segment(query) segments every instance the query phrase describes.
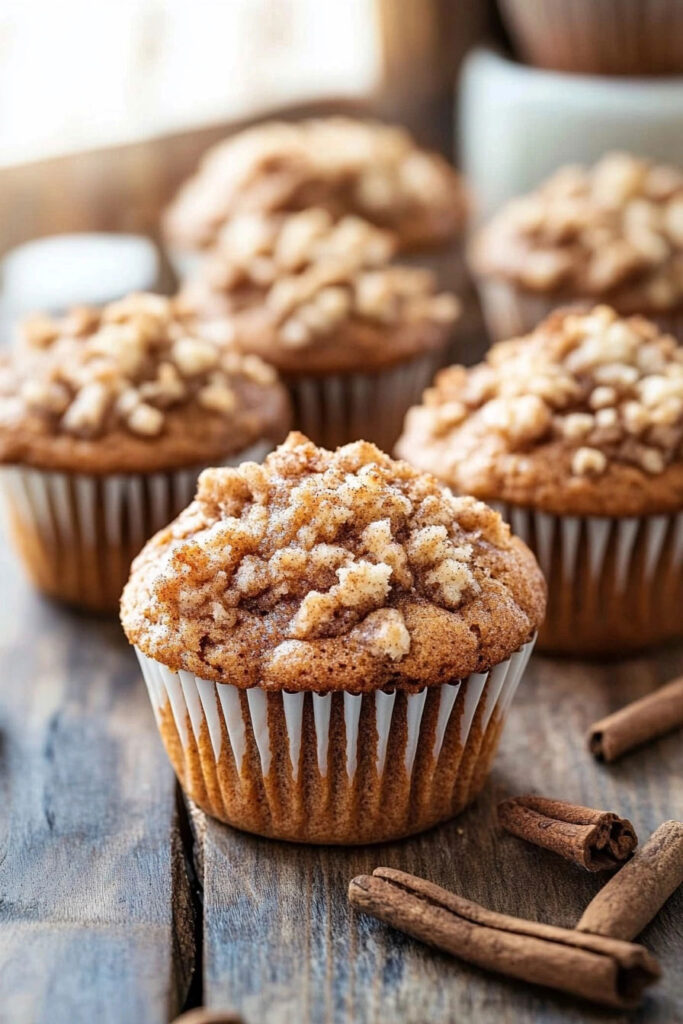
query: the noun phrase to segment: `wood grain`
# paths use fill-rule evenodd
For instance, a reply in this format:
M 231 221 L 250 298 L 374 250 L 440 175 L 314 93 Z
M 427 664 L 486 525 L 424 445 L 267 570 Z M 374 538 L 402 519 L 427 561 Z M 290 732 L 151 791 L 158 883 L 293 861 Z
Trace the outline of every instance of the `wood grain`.
M 597 764 L 586 751 L 583 736 L 589 723 L 681 672 L 683 651 L 671 648 L 655 656 L 601 664 L 535 658 L 513 706 L 494 774 L 477 804 L 453 822 L 403 843 L 349 850 L 281 844 L 241 834 L 196 815 L 197 868 L 204 885 L 204 1002 L 213 1008 L 240 1012 L 246 1024 L 369 1024 L 465 1021 L 566 1023 L 605 1021 L 605 1014 L 575 1001 L 489 975 L 433 951 L 349 909 L 346 892 L 350 878 L 383 863 L 423 876 L 495 910 L 571 928 L 603 881 L 496 828 L 496 803 L 507 795 L 532 790 L 621 813 L 646 837 L 663 819 L 683 817 L 681 734 L 669 735 L 611 766 Z M 0 1017 L 2 1024 L 65 1024 L 84 1019 L 111 1024 L 161 1024 L 180 1010 L 192 962 L 188 891 L 174 807 L 174 785 L 133 660 L 115 623 L 76 615 L 38 599 L 25 586 L 8 555 L 0 547 L 0 654 L 4 671 L 0 697 Z M 677 893 L 641 937 L 663 966 L 664 977 L 630 1021 L 664 1024 L 683 1019 L 683 995 L 677 978 L 683 950 L 683 894 Z
M 451 823 L 403 843 L 349 850 L 281 844 L 238 833 L 194 812 L 200 874 L 204 884 L 204 1000 L 208 1006 L 239 1010 L 247 1024 L 342 1024 L 383 1024 L 387 1021 L 415 1024 L 457 1021 L 563 1024 L 628 1019 L 540 989 L 497 978 L 433 951 L 371 919 L 351 912 L 345 896 L 349 880 L 381 863 L 420 875 L 494 910 L 572 928 L 606 876 L 591 875 L 496 828 L 496 803 L 509 794 L 533 790 L 594 807 L 607 807 L 632 820 L 639 835 L 646 836 L 663 820 L 683 815 L 683 747 L 679 733 L 662 739 L 615 766 L 596 765 L 584 747 L 584 733 L 589 722 L 680 672 L 683 652 L 672 648 L 655 656 L 601 664 L 535 658 L 514 703 L 492 778 L 475 806 Z M 667 1024 L 683 1018 L 680 964 L 683 953 L 683 893 L 676 894 L 641 937 L 662 965 L 664 977 L 628 1021 Z
M 76 1021 L 95 1021 L 99 1024 L 163 1024 L 182 1007 L 193 961 L 193 931 L 187 876 L 179 839 L 174 779 L 161 746 L 139 672 L 116 622 L 80 616 L 38 599 L 23 582 L 2 545 L 0 558 L 0 881 L 0 1021 L 10 1024 L 71 1024 Z

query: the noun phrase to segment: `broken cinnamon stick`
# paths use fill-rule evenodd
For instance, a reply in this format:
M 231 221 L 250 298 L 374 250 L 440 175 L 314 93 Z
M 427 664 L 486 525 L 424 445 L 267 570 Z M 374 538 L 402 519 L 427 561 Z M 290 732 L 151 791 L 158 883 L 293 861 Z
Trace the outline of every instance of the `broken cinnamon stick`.
M 638 935 L 683 881 L 683 822 L 667 821 L 658 827 L 647 842 L 634 856 L 597 894 L 586 909 L 577 926 L 577 930 L 631 941 Z
M 618 868 L 630 857 L 637 844 L 637 837 L 631 822 L 613 813 L 584 807 L 566 802 L 528 794 L 506 800 L 498 805 L 499 822 L 507 831 L 533 844 L 550 850 L 592 872 Z
M 638 746 L 683 726 L 683 676 L 665 685 L 649 695 L 634 702 L 593 724 L 588 733 L 589 749 L 599 761 L 611 762 Z
M 528 982 L 542 985 L 612 1007 L 629 1008 L 638 1005 L 644 989 L 661 975 L 657 962 L 643 947 L 618 940 L 524 920 L 496 913 L 460 897 L 430 882 L 391 868 L 379 867 L 369 876 L 359 876 L 350 882 L 349 898 L 352 905 L 436 948 L 447 952 L 477 966 Z

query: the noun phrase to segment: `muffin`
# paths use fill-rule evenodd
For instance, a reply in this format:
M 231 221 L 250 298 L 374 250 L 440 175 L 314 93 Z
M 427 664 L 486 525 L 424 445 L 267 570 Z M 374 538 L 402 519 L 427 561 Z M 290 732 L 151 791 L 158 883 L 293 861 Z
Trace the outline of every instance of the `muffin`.
M 653 75 L 680 75 L 683 71 L 683 8 L 679 0 L 500 0 L 502 14 L 522 59 L 539 67 L 554 70 L 594 74 L 642 76 Z
M 492 509 L 470 498 L 456 498 L 432 477 L 393 460 L 365 441 L 330 452 L 316 447 L 300 434 L 294 434 L 262 464 L 204 471 L 192 505 L 147 544 L 135 562 L 120 605 L 124 631 L 137 652 L 166 748 L 185 793 L 209 814 L 245 830 L 282 839 L 320 843 L 368 843 L 412 834 L 458 813 L 480 790 L 493 758 L 507 709 L 530 653 L 545 604 L 545 585 L 534 558 Z
M 622 315 L 640 314 L 654 320 L 663 329 L 680 337 L 683 330 L 683 171 L 626 154 L 611 153 L 590 169 L 577 166 L 564 166 L 534 192 L 509 202 L 474 238 L 470 248 L 470 263 L 476 277 L 486 321 L 493 338 L 500 340 L 529 332 L 556 307 L 578 301 L 608 303 Z
M 196 334 L 182 319 L 169 299 L 140 293 L 99 309 L 78 308 L 59 320 L 39 315 L 25 322 L 18 345 L 0 363 L 0 482 L 13 538 L 33 582 L 46 594 L 92 610 L 116 610 L 133 559 L 147 539 L 191 501 L 202 467 L 263 455 L 287 432 L 289 403 L 273 369 L 252 356 L 241 357 Z
M 244 353 L 259 355 L 278 369 L 289 388 L 294 408 L 295 424 L 317 443 L 331 448 L 362 437 L 388 449 L 396 441 L 407 407 L 417 400 L 436 370 L 460 309 L 457 299 L 450 293 L 437 294 L 434 276 L 429 270 L 399 266 L 390 261 L 396 245 L 392 235 L 352 215 L 337 221 L 323 208 L 313 208 L 299 213 L 278 215 L 246 214 L 232 220 L 222 231 L 219 245 L 182 289 L 178 299 L 184 312 L 201 320 L 201 328 Z
M 164 214 L 162 234 L 179 275 L 184 276 L 198 255 L 214 246 L 224 225 L 237 215 L 247 212 L 265 214 L 298 212 L 314 206 L 326 209 L 335 220 L 352 213 L 396 234 L 401 250 L 426 249 L 450 245 L 463 232 L 466 202 L 460 176 L 442 156 L 419 148 L 405 129 L 373 122 L 334 117 L 293 122 L 265 122 L 228 138 L 207 152 L 195 174 L 185 183 Z
M 642 317 L 622 318 L 604 305 L 589 312 L 557 311 L 527 337 L 499 343 L 490 350 L 486 362 L 468 370 L 458 366 L 442 372 L 421 407 L 411 410 L 396 451 L 420 468 L 435 472 L 456 491 L 472 494 L 493 504 L 536 554 L 549 584 L 549 607 L 538 645 L 554 651 L 588 654 L 616 654 L 683 635 L 683 445 L 683 348 Z

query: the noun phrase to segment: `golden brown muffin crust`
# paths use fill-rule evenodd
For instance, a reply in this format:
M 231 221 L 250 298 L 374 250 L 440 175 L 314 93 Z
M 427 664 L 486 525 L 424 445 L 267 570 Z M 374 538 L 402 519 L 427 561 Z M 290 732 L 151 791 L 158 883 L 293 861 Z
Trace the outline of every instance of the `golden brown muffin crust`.
M 15 350 L 0 364 L 0 462 L 85 473 L 140 472 L 206 464 L 236 453 L 263 438 L 280 440 L 288 427 L 288 401 L 273 369 L 256 358 L 227 351 L 183 320 L 171 299 L 151 295 L 134 295 L 100 309 L 77 309 L 58 321 L 42 316 L 28 320 Z
M 290 123 L 268 121 L 229 138 L 208 151 L 194 176 L 187 181 L 165 213 L 163 227 L 169 243 L 189 250 L 213 247 L 222 226 L 235 215 L 245 212 L 294 212 L 321 205 L 335 218 L 354 213 L 379 226 L 396 232 L 402 249 L 439 245 L 451 241 L 463 228 L 466 207 L 462 179 L 442 156 L 419 148 L 407 132 L 398 127 L 340 117 Z
M 175 670 L 186 669 L 203 678 L 274 689 L 368 691 L 385 687 L 412 689 L 452 681 L 502 661 L 532 637 L 543 618 L 546 586 L 533 556 L 492 509 L 469 498 L 456 498 L 432 477 L 391 459 L 366 442 L 356 442 L 332 453 L 317 447 L 300 434 L 294 434 L 260 466 L 249 462 L 236 469 L 210 470 L 201 475 L 196 501 L 173 523 L 151 540 L 136 561 L 122 599 L 122 623 L 129 640 L 146 654 Z
M 674 310 L 683 305 L 683 170 L 625 154 L 612 152 L 590 169 L 578 166 L 563 167 L 535 191 L 508 203 L 475 237 L 470 248 L 471 265 L 477 274 L 502 278 L 531 293 L 550 293 L 566 298 L 600 298 L 624 314 L 637 313 L 654 314 Z
M 426 269 L 396 265 L 389 262 L 396 247 L 393 236 L 354 216 L 335 221 L 324 209 L 314 208 L 296 214 L 269 216 L 258 214 L 240 216 L 227 224 L 216 249 L 183 287 L 179 301 L 185 311 L 200 318 L 202 329 L 246 352 L 260 355 L 285 372 L 321 373 L 366 370 L 392 364 L 444 344 L 459 313 L 459 302 L 449 293 L 436 294 L 436 276 Z
M 604 515 L 639 515 L 675 511 L 683 506 L 683 348 L 643 318 L 620 319 L 609 307 L 600 306 L 587 313 L 560 310 L 543 322 L 532 335 L 493 346 L 484 363 L 468 370 L 456 366 L 442 372 L 424 397 L 424 404 L 409 411 L 396 452 L 421 468 L 435 473 L 456 490 L 487 500 L 502 500 L 559 514 Z

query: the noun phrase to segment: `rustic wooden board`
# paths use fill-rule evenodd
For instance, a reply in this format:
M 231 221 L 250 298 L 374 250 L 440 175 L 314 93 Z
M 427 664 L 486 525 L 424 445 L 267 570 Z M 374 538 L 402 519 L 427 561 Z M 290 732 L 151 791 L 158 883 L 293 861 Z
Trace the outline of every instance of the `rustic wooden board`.
M 162 1024 L 177 1012 L 184 999 L 193 960 L 192 915 L 186 871 L 179 840 L 174 780 L 161 746 L 135 661 L 116 623 L 78 615 L 42 601 L 30 591 L 7 554 L 0 555 L 0 951 L 0 1021 L 10 1024 L 70 1024 L 74 1021 L 96 1021 L 100 1024 Z
M 492 778 L 475 806 L 451 823 L 401 843 L 353 850 L 296 846 L 251 837 L 222 826 L 194 810 L 199 872 L 204 884 L 204 1000 L 209 1007 L 239 1009 L 247 1024 L 386 1024 L 421 1024 L 474 1021 L 478 1024 L 538 1022 L 563 1024 L 628 1019 L 552 993 L 495 977 L 432 951 L 383 925 L 349 910 L 345 893 L 350 878 L 383 863 L 416 873 L 496 910 L 571 927 L 603 880 L 496 829 L 494 804 L 505 795 L 531 790 L 621 812 L 632 820 L 642 841 L 665 818 L 683 818 L 683 743 L 676 733 L 610 767 L 598 766 L 585 751 L 584 732 L 591 722 L 681 671 L 683 651 L 673 649 L 650 658 L 592 664 L 535 657 L 514 703 Z M 683 989 L 679 970 L 683 957 L 683 892 L 676 894 L 641 938 L 662 963 L 664 978 L 628 1020 L 648 1024 L 683 1021 Z

